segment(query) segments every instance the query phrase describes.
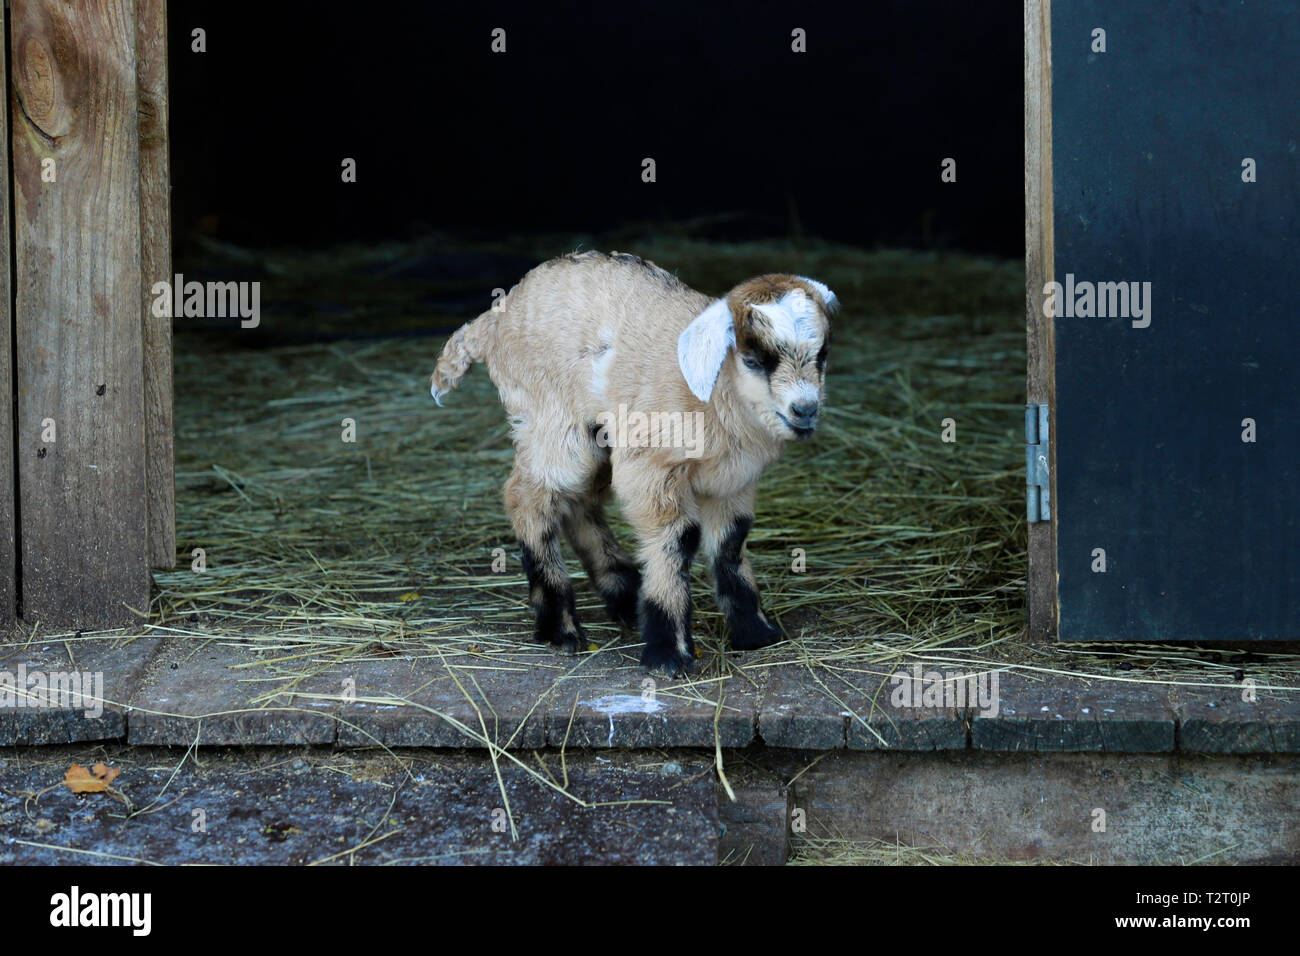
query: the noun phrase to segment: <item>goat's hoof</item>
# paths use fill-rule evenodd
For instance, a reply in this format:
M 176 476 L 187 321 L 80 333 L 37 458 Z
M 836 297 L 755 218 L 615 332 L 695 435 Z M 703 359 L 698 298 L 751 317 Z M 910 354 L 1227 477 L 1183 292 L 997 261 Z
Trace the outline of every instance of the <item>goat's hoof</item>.
M 572 628 L 563 628 L 557 627 L 545 630 L 539 629 L 535 635 L 536 640 L 542 643 L 548 644 L 560 652 L 567 654 L 576 654 L 585 650 L 588 646 L 588 639 L 581 625 L 575 622 Z
M 734 650 L 754 650 L 780 642 L 786 638 L 784 631 L 779 627 L 764 619 L 756 618 L 740 627 L 733 625 L 730 644 Z
M 639 569 L 631 568 L 618 572 L 618 583 L 616 588 L 603 593 L 607 614 L 613 622 L 634 631 L 639 630 L 638 602 L 641 580 Z
M 584 632 L 579 631 L 562 634 L 558 639 L 551 642 L 556 649 L 564 654 L 575 655 L 585 651 L 590 644 Z
M 673 646 L 657 646 L 647 645 L 643 651 L 640 659 L 642 666 L 652 673 L 658 674 L 669 678 L 687 677 L 693 671 L 694 659 L 682 654 Z
M 607 613 L 612 622 L 633 631 L 639 630 L 639 620 L 637 614 L 637 599 L 634 593 L 630 598 L 607 602 Z

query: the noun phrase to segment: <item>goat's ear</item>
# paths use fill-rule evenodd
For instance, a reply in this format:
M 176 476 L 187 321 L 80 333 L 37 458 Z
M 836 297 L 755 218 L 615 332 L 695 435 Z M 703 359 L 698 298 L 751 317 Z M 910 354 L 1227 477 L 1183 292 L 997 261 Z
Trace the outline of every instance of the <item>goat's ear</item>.
M 800 280 L 806 283 L 816 290 L 822 298 L 828 310 L 833 310 L 838 308 L 838 300 L 836 296 L 825 284 L 813 279 L 802 276 L 797 276 Z
M 735 343 L 735 330 L 732 316 L 725 299 L 719 299 L 712 303 L 683 330 L 678 339 L 678 352 L 679 366 L 692 393 L 702 401 L 708 402 L 728 351 Z

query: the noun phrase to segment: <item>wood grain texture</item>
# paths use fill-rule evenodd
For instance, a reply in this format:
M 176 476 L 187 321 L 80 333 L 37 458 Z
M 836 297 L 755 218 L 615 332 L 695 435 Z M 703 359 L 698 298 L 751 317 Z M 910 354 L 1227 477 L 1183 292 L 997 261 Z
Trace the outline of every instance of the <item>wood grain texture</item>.
M 43 0 L 13 0 L 11 17 L 13 191 L 18 407 L 18 460 L 23 619 L 54 629 L 123 625 L 148 608 L 150 583 L 147 550 L 140 252 L 139 161 L 136 70 L 135 0 L 82 0 L 69 4 Z M 54 159 L 57 182 L 42 182 L 42 159 Z M 42 443 L 42 421 L 55 420 L 58 440 Z
M 1043 315 L 1043 288 L 1054 277 L 1054 220 L 1053 216 L 1050 0 L 1024 0 L 1026 288 L 1027 402 L 1049 404 L 1051 520 L 1028 524 L 1028 566 L 1027 599 L 1029 635 L 1034 639 L 1045 640 L 1058 635 L 1056 512 L 1056 426 L 1054 320 Z
M 137 0 L 137 79 L 139 103 L 141 269 L 144 299 L 143 318 L 147 507 L 150 564 L 155 567 L 170 568 L 175 566 L 174 452 L 173 447 L 173 366 L 171 319 L 152 316 L 153 284 L 172 279 L 166 35 L 166 0 Z
M 13 442 L 13 377 L 12 350 L 13 316 L 11 310 L 10 236 L 11 230 L 9 189 L 0 187 L 0 628 L 6 628 L 13 624 L 16 611 L 16 529 Z M 8 112 L 0 115 L 0 183 L 7 185 L 9 181 Z M 0 75 L 5 75 L 7 52 L 0 42 Z M 0 27 L 4 24 L 8 10 L 0 7 Z M 0 111 L 7 109 L 0 101 Z

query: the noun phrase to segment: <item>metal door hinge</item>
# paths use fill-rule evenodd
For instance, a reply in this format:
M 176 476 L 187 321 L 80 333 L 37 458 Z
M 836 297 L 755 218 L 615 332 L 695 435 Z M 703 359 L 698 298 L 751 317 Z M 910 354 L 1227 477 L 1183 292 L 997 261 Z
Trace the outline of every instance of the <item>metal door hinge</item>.
M 1025 405 L 1027 517 L 1030 523 L 1050 520 L 1050 470 L 1049 409 L 1046 403 Z

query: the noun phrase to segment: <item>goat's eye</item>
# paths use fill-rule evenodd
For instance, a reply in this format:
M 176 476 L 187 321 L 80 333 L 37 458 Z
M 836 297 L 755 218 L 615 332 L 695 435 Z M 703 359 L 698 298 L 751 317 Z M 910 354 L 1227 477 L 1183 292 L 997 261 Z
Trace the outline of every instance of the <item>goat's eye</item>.
M 756 372 L 762 372 L 770 376 L 775 372 L 780 363 L 780 357 L 776 354 L 761 348 L 741 353 L 742 360 L 747 368 Z

